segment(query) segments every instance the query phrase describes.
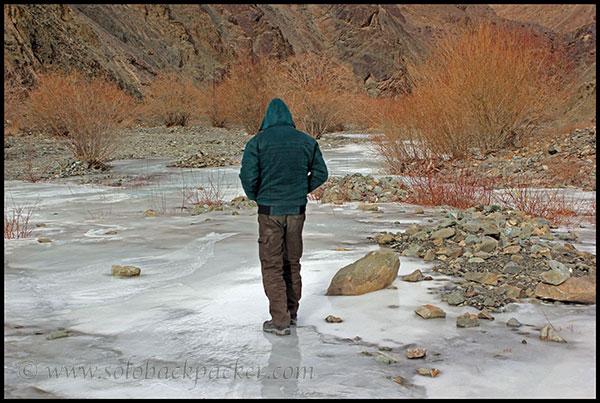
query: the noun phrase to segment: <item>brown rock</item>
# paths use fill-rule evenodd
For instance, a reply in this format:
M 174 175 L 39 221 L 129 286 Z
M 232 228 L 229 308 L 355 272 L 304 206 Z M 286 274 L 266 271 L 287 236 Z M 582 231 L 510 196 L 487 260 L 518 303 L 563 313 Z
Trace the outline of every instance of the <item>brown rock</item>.
M 394 250 L 386 249 L 371 252 L 355 262 L 342 268 L 335 274 L 327 291 L 326 295 L 358 295 L 377 290 L 382 289 L 388 286 L 397 278 L 400 262 L 397 254 Z
M 419 368 L 416 370 L 418 374 L 425 376 L 435 377 L 441 372 L 437 369 L 433 368 Z
M 426 354 L 426 349 L 424 348 L 418 348 L 412 349 L 410 348 L 406 350 L 406 354 L 407 358 L 412 359 L 421 358 L 425 356 Z
M 478 316 L 467 312 L 462 315 L 458 317 L 457 316 L 456 325 L 458 327 L 474 327 L 479 326 L 479 323 Z
M 341 318 L 333 316 L 334 315 L 328 315 L 325 319 L 326 322 L 331 323 L 340 323 L 344 321 Z
M 563 283 L 559 285 L 551 285 L 540 282 L 536 288 L 534 294 L 537 298 L 548 299 L 566 302 L 573 302 L 587 304 L 596 304 L 596 289 L 595 278 L 588 276 L 583 276 L 581 277 L 572 277 L 568 279 Z
M 415 313 L 425 319 L 440 318 L 445 318 L 446 314 L 441 308 L 431 305 L 427 304 L 422 306 L 415 309 Z
M 416 269 L 410 274 L 405 276 L 404 275 L 402 279 L 403 281 L 412 282 L 416 282 L 421 281 L 423 280 L 423 276 L 422 272 L 418 269 Z
M 141 269 L 134 266 L 127 266 L 113 265 L 111 269 L 111 274 L 114 276 L 130 277 L 135 276 L 139 276 L 141 273 Z

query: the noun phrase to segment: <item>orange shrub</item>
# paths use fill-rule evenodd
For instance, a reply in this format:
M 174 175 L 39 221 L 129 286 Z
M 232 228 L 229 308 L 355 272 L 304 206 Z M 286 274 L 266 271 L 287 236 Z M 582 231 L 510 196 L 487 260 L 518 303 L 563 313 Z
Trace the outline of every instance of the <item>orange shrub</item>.
M 40 74 L 26 104 L 28 120 L 36 129 L 55 135 L 64 137 L 68 140 L 67 144 L 77 158 L 92 165 L 100 165 L 109 158 L 118 145 L 117 129 L 124 124 L 124 121 L 131 112 L 134 104 L 133 99 L 113 83 L 101 78 L 88 78 L 81 72 L 74 70 L 68 73 L 54 72 Z
M 387 129 L 392 138 L 423 141 L 423 146 L 438 156 L 465 157 L 473 147 L 478 147 L 484 153 L 506 147 L 517 146 L 528 138 L 545 123 L 556 118 L 560 108 L 568 97 L 570 69 L 562 51 L 552 49 L 540 39 L 524 31 L 510 30 L 496 26 L 480 24 L 470 27 L 457 36 L 446 36 L 437 42 L 424 62 L 409 66 L 413 89 L 401 107 L 401 114 L 391 118 L 392 122 Z
M 200 116 L 202 113 L 201 103 L 203 95 L 200 89 L 196 87 L 192 81 L 184 78 L 173 72 L 165 71 L 157 75 L 143 95 L 143 101 L 141 107 L 141 115 L 146 117 L 146 120 L 155 121 L 159 121 L 168 127 L 175 126 L 186 126 L 191 118 Z
M 356 110 L 354 102 L 358 100 L 359 92 L 356 79 L 351 69 L 339 62 L 327 57 L 310 52 L 305 54 L 294 56 L 282 63 L 283 72 L 277 77 L 278 81 L 276 86 L 284 100 L 288 101 L 298 128 L 318 139 L 326 132 L 353 122 L 351 118 Z
M 250 56 L 237 58 L 229 68 L 228 72 L 220 86 L 220 95 L 228 101 L 227 114 L 232 123 L 240 124 L 249 134 L 257 134 L 268 104 L 273 97 L 277 96 L 273 88 L 274 81 L 273 77 L 278 67 L 278 62 L 267 59 L 255 60 Z
M 15 69 L 9 62 L 5 60 L 4 75 L 4 133 L 7 135 L 15 134 L 20 129 L 22 124 L 26 123 L 24 111 L 30 85 L 33 79 L 30 72 L 19 69 Z
M 229 108 L 229 101 L 223 87 L 217 84 L 214 78 L 211 83 L 202 88 L 202 101 L 201 105 L 204 114 L 209 120 L 213 127 L 225 127 L 229 119 L 231 112 Z

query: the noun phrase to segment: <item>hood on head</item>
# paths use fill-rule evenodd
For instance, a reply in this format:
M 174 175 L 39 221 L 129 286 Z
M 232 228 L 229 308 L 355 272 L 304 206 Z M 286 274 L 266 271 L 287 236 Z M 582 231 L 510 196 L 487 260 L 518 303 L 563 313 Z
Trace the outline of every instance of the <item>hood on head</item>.
M 262 131 L 270 127 L 280 125 L 290 125 L 295 127 L 292 117 L 291 113 L 289 109 L 283 100 L 279 98 L 275 98 L 271 100 L 268 106 L 263 120 L 260 127 L 259 131 Z

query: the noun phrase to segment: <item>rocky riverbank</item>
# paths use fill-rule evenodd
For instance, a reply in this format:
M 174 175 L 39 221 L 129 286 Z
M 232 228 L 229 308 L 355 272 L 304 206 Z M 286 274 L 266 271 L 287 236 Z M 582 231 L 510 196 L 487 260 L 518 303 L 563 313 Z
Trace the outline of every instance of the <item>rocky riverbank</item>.
M 347 175 L 343 177 L 329 177 L 327 181 L 310 197 L 323 203 L 341 204 L 347 202 L 361 201 L 373 203 L 378 202 L 403 202 L 408 196 L 407 188 L 400 177 L 375 177 L 371 175 L 364 175 L 358 173 Z
M 228 165 L 239 163 L 246 143 L 251 137 L 239 128 L 219 128 L 200 126 L 190 127 L 157 127 L 149 128 L 139 127 L 122 131 L 119 137 L 119 146 L 110 160 L 139 159 L 158 157 L 164 157 L 174 160 L 171 166 L 186 168 L 199 168 Z M 34 133 L 22 133 L 17 135 L 4 137 L 4 180 L 14 180 L 35 181 L 80 176 L 83 183 L 95 182 L 100 183 L 111 183 L 120 178 L 113 177 L 109 164 L 107 169 L 89 167 L 87 163 L 78 161 L 68 147 L 65 139 Z M 332 148 L 354 142 L 365 142 L 365 139 L 328 134 L 318 141 L 322 149 Z M 104 177 L 84 178 L 86 175 L 104 173 Z
M 436 263 L 431 271 L 459 278 L 454 284 L 437 290 L 443 300 L 452 305 L 469 305 L 481 309 L 497 311 L 507 304 L 529 298 L 578 303 L 595 303 L 596 255 L 578 250 L 570 242 L 577 241 L 577 235 L 570 233 L 554 233 L 548 220 L 529 216 L 519 211 L 494 206 L 488 206 L 463 210 L 453 209 L 440 213 L 437 222 L 431 225 L 412 224 L 404 233 L 378 233 L 372 239 L 383 246 L 397 250 L 402 256 L 421 258 L 425 261 Z M 425 279 L 424 273 L 416 272 L 406 277 L 404 281 L 421 281 Z
M 475 150 L 473 156 L 468 160 L 451 160 L 439 161 L 433 166 L 440 176 L 447 177 L 449 181 L 456 177 L 457 172 L 464 171 L 465 175 L 484 177 L 495 187 L 505 187 L 524 184 L 533 186 L 550 187 L 576 187 L 591 191 L 596 191 L 596 127 L 575 130 L 553 137 L 545 137 L 533 140 L 517 150 L 503 150 L 484 155 Z M 408 174 L 418 172 L 423 168 L 421 162 L 415 161 L 406 164 L 404 171 Z

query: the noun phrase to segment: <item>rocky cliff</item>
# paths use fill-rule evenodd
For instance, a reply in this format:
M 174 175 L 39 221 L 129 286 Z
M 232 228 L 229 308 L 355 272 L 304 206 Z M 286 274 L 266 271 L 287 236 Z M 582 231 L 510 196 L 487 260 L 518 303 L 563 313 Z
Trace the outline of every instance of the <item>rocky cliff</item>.
M 260 57 L 270 56 L 281 58 L 311 50 L 338 58 L 350 64 L 354 72 L 373 94 L 402 90 L 405 86 L 405 67 L 407 62 L 423 56 L 434 39 L 472 21 L 486 20 L 498 23 L 524 25 L 551 38 L 557 36 L 553 31 L 533 22 L 517 22 L 498 16 L 492 7 L 485 5 L 403 5 L 389 4 L 377 5 L 289 4 L 261 5 L 239 4 L 176 4 L 170 5 L 148 4 L 28 4 L 8 5 L 4 4 L 4 34 L 5 68 L 38 72 L 46 69 L 75 67 L 97 74 L 107 74 L 133 93 L 140 93 L 141 87 L 164 68 L 176 69 L 186 76 L 202 82 L 223 74 L 233 57 L 250 53 Z M 595 53 L 595 16 L 593 26 L 593 44 Z

